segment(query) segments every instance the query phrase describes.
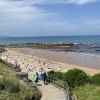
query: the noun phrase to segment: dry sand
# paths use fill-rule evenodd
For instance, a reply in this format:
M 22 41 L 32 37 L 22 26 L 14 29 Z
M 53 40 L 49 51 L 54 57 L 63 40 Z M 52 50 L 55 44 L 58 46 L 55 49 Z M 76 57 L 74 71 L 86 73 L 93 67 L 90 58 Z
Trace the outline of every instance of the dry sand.
M 7 48 L 8 51 L 7 52 L 2 54 L 2 58 L 3 60 L 7 60 L 9 62 L 13 63 L 13 64 L 17 62 L 19 65 L 20 63 L 21 68 L 23 72 L 28 72 L 28 73 L 31 77 L 33 73 L 34 74 L 37 70 L 38 72 L 42 66 L 46 71 L 54 70 L 57 71 L 65 72 L 69 70 L 70 69 L 75 69 L 73 68 L 81 69 L 87 73 L 87 74 L 92 75 L 97 74 L 95 73 L 100 73 L 100 70 L 89 68 L 87 68 L 83 66 L 79 66 L 71 64 L 63 63 L 65 62 L 60 62 L 60 59 L 56 59 L 58 58 L 52 55 L 51 54 L 51 59 L 49 54 L 49 56 L 47 55 L 43 55 L 40 51 L 39 55 L 40 56 L 36 55 L 36 51 L 35 50 L 33 54 L 28 52 L 28 51 L 23 49 L 17 48 Z

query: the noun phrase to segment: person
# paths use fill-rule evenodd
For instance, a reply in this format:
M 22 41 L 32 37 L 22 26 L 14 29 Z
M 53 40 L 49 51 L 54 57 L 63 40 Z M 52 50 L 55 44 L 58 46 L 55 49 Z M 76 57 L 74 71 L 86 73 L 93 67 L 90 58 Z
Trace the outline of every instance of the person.
M 36 75 L 39 81 L 40 78 L 38 72 L 36 72 Z
M 44 82 L 42 83 L 46 84 L 47 75 L 45 71 L 42 69 L 40 73 L 40 79 Z
M 43 81 L 45 85 L 46 83 L 47 75 L 45 71 L 44 70 L 43 77 Z
M 35 83 L 37 83 L 39 79 L 39 75 L 37 71 L 36 74 L 32 77 L 32 81 Z

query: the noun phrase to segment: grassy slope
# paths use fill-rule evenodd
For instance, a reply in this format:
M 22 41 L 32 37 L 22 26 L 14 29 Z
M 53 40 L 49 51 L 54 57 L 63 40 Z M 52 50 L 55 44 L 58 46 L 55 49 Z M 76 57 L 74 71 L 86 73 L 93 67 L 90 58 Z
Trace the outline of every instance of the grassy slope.
M 34 91 L 29 87 L 22 81 L 21 81 L 16 77 L 15 72 L 11 70 L 4 64 L 0 61 L 0 100 L 29 100 L 29 97 L 32 96 L 35 98 L 32 100 L 39 100 L 39 98 L 41 95 L 42 94 L 38 91 Z
M 100 100 L 100 86 L 92 85 L 88 84 L 88 85 L 77 87 L 74 89 L 74 94 L 77 96 L 78 100 Z

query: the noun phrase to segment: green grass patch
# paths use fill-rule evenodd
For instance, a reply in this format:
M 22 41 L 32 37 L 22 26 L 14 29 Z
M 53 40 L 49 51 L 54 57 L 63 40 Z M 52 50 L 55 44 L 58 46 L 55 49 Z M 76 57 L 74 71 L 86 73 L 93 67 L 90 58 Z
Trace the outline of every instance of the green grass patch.
M 61 81 L 62 80 L 62 81 L 66 82 L 69 86 L 69 91 L 70 93 L 75 95 L 77 98 L 76 100 L 100 100 L 100 73 L 98 74 L 93 75 L 95 76 L 90 76 L 88 75 L 83 71 L 79 69 L 74 69 L 70 70 L 64 73 L 51 71 L 47 73 L 49 74 L 49 76 L 56 78 L 61 79 L 61 80 L 56 81 L 55 80 L 55 84 L 59 86 L 60 85 L 64 86 L 63 85 L 63 83 L 61 83 Z
M 40 100 L 41 96 L 41 94 L 39 90 L 35 90 L 30 87 L 22 81 L 16 76 L 16 73 L 7 66 L 0 60 L 0 100 Z
M 74 93 L 78 100 L 100 100 L 100 86 L 88 84 L 83 86 L 77 87 L 74 88 Z

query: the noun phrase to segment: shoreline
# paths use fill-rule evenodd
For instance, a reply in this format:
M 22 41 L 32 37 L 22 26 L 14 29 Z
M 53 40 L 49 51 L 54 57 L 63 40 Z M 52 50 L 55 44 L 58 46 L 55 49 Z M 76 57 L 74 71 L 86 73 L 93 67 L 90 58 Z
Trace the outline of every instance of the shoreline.
M 47 56 L 43 57 L 42 55 L 42 57 L 34 55 L 34 52 L 33 54 L 29 54 L 26 50 L 25 52 L 25 47 L 23 50 L 18 48 L 7 48 L 8 52 L 9 52 L 9 56 L 12 55 L 13 55 L 14 58 L 14 55 L 18 55 L 16 56 L 20 55 L 21 58 L 25 58 L 26 59 L 25 57 L 27 56 L 27 59 L 29 55 L 31 59 L 29 59 L 32 60 L 32 59 L 35 60 L 37 59 L 37 61 L 41 59 L 44 59 L 45 63 L 50 63 L 52 67 L 51 69 L 55 70 L 56 71 L 66 72 L 67 71 L 71 69 L 78 68 L 76 69 L 80 69 L 86 72 L 87 74 L 92 75 L 97 74 L 95 73 L 100 73 L 100 70 L 91 68 L 87 68 L 83 66 L 79 66 L 74 64 L 70 64 L 59 61 L 56 60 L 58 59 L 52 58 L 52 60 L 50 60 L 50 58 L 45 57 Z M 36 62 L 31 62 L 32 65 L 32 63 L 35 64 L 36 67 L 39 66 L 37 62 L 35 61 Z M 45 69 L 48 71 L 48 68 Z M 26 62 L 28 62 L 27 60 Z
M 59 52 L 42 49 L 38 49 L 26 48 L 13 48 L 13 50 L 15 50 L 25 54 L 31 55 L 43 58 L 45 58 L 52 61 L 60 62 L 69 64 L 74 65 L 81 66 L 85 68 L 96 69 L 96 70 L 100 70 L 100 57 L 95 55 L 83 53 L 71 52 Z

